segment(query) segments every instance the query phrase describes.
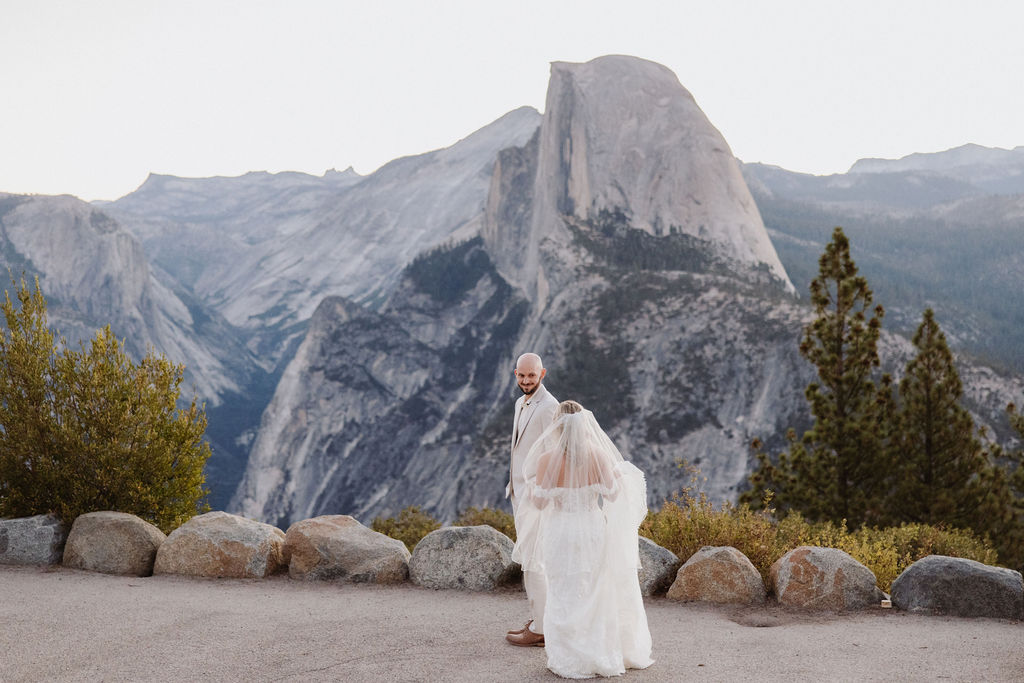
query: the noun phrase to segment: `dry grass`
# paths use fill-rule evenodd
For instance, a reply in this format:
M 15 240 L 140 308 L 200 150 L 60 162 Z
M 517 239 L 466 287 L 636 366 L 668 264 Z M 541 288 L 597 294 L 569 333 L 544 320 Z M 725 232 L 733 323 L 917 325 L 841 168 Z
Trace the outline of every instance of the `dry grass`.
M 411 553 L 419 541 L 430 532 L 440 528 L 440 523 L 428 514 L 420 510 L 418 506 L 408 506 L 399 512 L 398 517 L 388 518 L 377 517 L 373 520 L 371 526 L 373 530 L 402 541 Z
M 654 513 L 650 512 L 640 528 L 640 534 L 672 551 L 684 561 L 703 546 L 731 546 L 745 554 L 767 581 L 771 565 L 788 551 L 802 545 L 838 548 L 849 554 L 874 572 L 879 587 L 888 593 L 894 579 L 914 561 L 931 554 L 966 558 L 992 565 L 997 562 L 997 553 L 988 540 L 980 538 L 970 531 L 919 524 L 904 524 L 898 527 L 878 528 L 866 527 L 850 532 L 845 524 L 809 523 L 795 512 L 777 521 L 767 499 L 763 510 L 754 511 L 747 504 L 737 505 L 727 502 L 716 508 L 703 493 L 695 493 L 699 472 L 690 468 L 691 483 Z
M 427 513 L 420 510 L 418 506 L 408 506 L 400 511 L 396 517 L 383 518 L 377 516 L 370 525 L 373 530 L 402 541 L 411 552 L 419 541 L 429 533 L 441 527 L 440 523 Z M 509 513 L 497 509 L 485 507 L 469 507 L 455 521 L 452 526 L 466 526 L 489 525 L 507 536 L 514 541 L 516 537 L 514 519 Z
M 459 515 L 452 526 L 468 526 L 487 525 L 492 527 L 504 534 L 514 541 L 516 540 L 515 522 L 512 515 L 502 510 L 486 507 L 470 507 Z

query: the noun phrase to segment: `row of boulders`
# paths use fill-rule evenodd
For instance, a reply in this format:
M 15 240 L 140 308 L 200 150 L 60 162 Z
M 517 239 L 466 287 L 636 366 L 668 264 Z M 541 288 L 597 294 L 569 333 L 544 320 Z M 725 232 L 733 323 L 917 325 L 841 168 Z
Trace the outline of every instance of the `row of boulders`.
M 770 589 L 780 604 L 794 607 L 840 611 L 877 606 L 885 596 L 876 585 L 876 577 L 869 569 L 840 549 L 802 546 L 787 553 L 772 565 L 769 575 Z M 733 547 L 704 547 L 695 553 L 680 567 L 667 595 L 670 599 L 731 604 L 761 604 L 767 600 L 768 591 L 760 574 L 748 558 Z
M 261 578 L 286 571 L 296 580 L 396 583 L 408 580 L 425 587 L 483 591 L 518 584 L 522 572 L 511 558 L 513 541 L 490 526 L 444 527 L 425 536 L 410 554 L 402 542 L 370 530 L 348 515 L 323 516 L 297 522 L 286 533 L 273 526 L 222 512 L 211 512 L 193 518 L 167 536 L 154 526 L 134 516 L 117 512 L 94 512 L 78 517 L 69 531 L 53 515 L 0 521 L 0 564 L 56 564 L 97 572 L 128 575 L 173 574 L 214 577 Z M 641 537 L 639 578 L 644 596 L 666 592 L 672 600 L 754 605 L 764 603 L 770 594 L 782 605 L 811 609 L 850 610 L 876 606 L 886 597 L 876 586 L 876 578 L 869 569 L 839 549 L 802 546 L 791 551 L 773 563 L 767 587 L 758 571 L 744 554 L 732 547 L 703 547 L 683 564 L 673 553 Z M 1024 619 L 1024 582 L 1020 573 L 959 558 L 928 556 L 911 565 L 892 585 L 892 606 L 912 611 Z
M 873 572 L 840 549 L 802 546 L 785 553 L 769 570 L 769 587 L 765 586 L 760 574 L 747 557 L 732 547 L 704 547 L 690 557 L 679 569 L 667 595 L 669 599 L 740 604 L 762 604 L 771 592 L 780 605 L 807 609 L 851 610 L 877 606 L 887 597 L 877 586 Z M 892 583 L 891 606 L 913 612 L 934 613 L 968 617 L 991 617 L 1024 620 L 1024 579 L 1018 571 L 986 565 L 969 559 L 930 555 L 912 564 Z

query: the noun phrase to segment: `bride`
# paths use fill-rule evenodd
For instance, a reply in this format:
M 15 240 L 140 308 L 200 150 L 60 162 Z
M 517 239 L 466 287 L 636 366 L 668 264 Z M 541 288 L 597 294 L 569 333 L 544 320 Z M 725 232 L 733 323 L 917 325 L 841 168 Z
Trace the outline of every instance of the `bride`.
M 524 465 L 526 488 L 515 517 L 519 538 L 512 556 L 525 570 L 543 572 L 547 580 L 547 599 L 544 615 L 544 632 L 549 670 L 568 679 L 620 675 L 628 668 L 645 668 L 651 665 L 651 640 L 638 582 L 639 559 L 637 529 L 647 512 L 645 479 L 640 469 L 625 461 L 590 412 L 574 401 L 563 401 L 554 420 L 530 450 Z

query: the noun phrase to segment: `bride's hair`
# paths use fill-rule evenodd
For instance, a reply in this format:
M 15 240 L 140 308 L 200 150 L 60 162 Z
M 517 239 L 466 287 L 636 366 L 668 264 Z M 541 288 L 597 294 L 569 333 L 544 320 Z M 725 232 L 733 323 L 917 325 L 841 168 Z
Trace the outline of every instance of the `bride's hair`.
M 592 412 L 575 401 L 567 400 L 560 403 L 554 420 L 531 447 L 523 466 L 524 486 L 516 515 L 518 537 L 513 556 L 526 571 L 545 571 L 545 560 L 571 574 L 594 571 L 594 551 L 605 557 L 615 558 L 632 572 L 639 567 L 636 530 L 647 514 L 645 482 L 641 472 L 623 459 L 622 455 L 597 422 Z M 594 539 L 595 528 L 592 522 L 597 514 L 603 517 L 598 526 L 604 539 L 595 547 L 588 541 L 565 543 L 564 539 Z M 555 555 L 544 558 L 545 538 L 559 539 L 550 549 Z
M 564 400 L 559 405 L 559 414 L 574 414 L 582 412 L 584 409 L 580 403 L 572 400 Z

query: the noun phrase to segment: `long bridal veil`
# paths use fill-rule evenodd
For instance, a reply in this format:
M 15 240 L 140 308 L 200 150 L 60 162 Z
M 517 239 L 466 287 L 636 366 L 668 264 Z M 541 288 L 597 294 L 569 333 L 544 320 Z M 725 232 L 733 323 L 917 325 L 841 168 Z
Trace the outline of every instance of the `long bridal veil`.
M 651 643 L 637 577 L 639 562 L 637 529 L 647 513 L 644 473 L 623 458 L 591 413 L 572 401 L 563 402 L 555 419 L 530 450 L 524 465 L 525 489 L 516 513 L 517 542 L 512 556 L 525 570 L 544 573 L 548 586 L 544 623 L 549 668 L 564 676 L 618 675 L 626 669 L 650 666 Z
M 575 519 L 554 513 L 585 506 L 595 492 L 602 497 L 601 507 L 608 525 L 607 538 L 613 557 L 621 559 L 622 568 L 639 569 L 637 528 L 646 516 L 646 483 L 642 472 L 624 459 L 619 451 L 598 424 L 591 411 L 582 409 L 575 413 L 560 413 L 532 447 L 524 464 L 525 490 L 517 514 L 517 536 L 525 538 L 515 548 L 513 558 L 527 571 L 543 571 L 545 563 L 542 540 L 544 536 L 574 531 L 557 527 L 564 525 L 574 526 Z M 565 565 L 565 558 L 560 558 L 560 565 Z M 546 516 L 548 523 L 540 525 Z M 580 570 L 593 569 L 581 566 Z

